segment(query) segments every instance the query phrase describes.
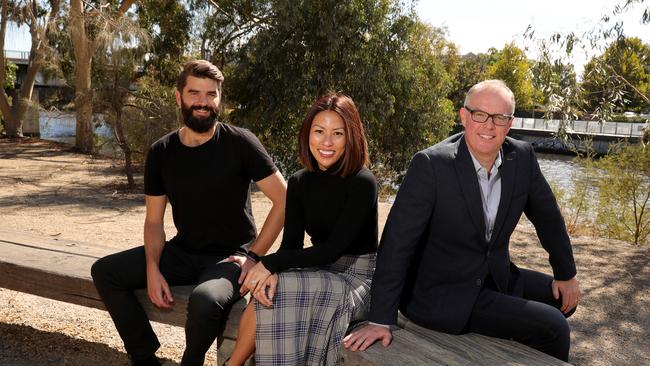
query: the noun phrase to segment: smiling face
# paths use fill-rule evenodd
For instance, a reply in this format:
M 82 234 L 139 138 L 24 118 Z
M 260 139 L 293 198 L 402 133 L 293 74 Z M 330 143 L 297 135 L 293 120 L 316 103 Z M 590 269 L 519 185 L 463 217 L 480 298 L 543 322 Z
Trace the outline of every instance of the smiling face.
M 345 152 L 346 142 L 345 127 L 343 119 L 335 112 L 328 110 L 317 113 L 312 122 L 309 134 L 309 148 L 318 165 L 321 170 L 326 170 L 336 163 L 342 157 Z
M 512 120 L 505 126 L 496 126 L 491 117 L 485 123 L 479 123 L 472 120 L 470 111 L 462 107 L 459 112 L 461 121 L 465 129 L 465 139 L 469 149 L 474 156 L 486 169 L 490 169 L 502 145 L 511 126 Z M 511 115 L 514 107 L 509 96 L 504 89 L 494 86 L 490 86 L 477 91 L 473 93 L 467 102 L 467 107 L 473 110 L 478 110 L 492 114 L 496 114 Z
M 188 76 L 187 80 L 182 92 L 176 91 L 177 102 L 181 108 L 184 122 L 190 129 L 198 133 L 204 133 L 210 130 L 214 127 L 218 113 L 218 108 L 220 101 L 219 83 L 213 79 Z

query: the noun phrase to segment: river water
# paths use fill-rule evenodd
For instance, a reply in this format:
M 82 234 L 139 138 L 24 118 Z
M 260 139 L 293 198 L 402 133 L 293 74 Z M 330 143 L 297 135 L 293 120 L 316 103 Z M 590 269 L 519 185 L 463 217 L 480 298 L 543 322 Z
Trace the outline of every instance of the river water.
M 564 190 L 571 191 L 573 190 L 573 185 L 572 180 L 574 176 L 584 174 L 584 168 L 574 161 L 575 156 L 541 153 L 537 153 L 538 161 L 542 172 L 549 183 Z

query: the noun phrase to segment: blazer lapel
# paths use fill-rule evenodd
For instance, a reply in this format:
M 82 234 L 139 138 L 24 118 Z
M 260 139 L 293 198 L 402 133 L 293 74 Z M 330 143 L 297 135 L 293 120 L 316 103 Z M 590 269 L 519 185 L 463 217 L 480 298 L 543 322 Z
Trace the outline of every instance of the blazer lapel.
M 465 141 L 464 136 L 462 136 L 457 143 L 456 156 L 454 160 L 454 164 L 459 184 L 472 220 L 480 234 L 481 238 L 485 239 L 485 223 L 483 211 L 483 207 L 478 179 L 476 173 L 470 154 Z
M 490 242 L 490 246 L 494 243 L 499 234 L 509 210 L 510 205 L 515 184 L 516 168 L 516 161 L 517 154 L 508 144 L 507 139 L 503 146 L 503 160 L 500 168 L 501 180 L 501 196 L 493 230 Z

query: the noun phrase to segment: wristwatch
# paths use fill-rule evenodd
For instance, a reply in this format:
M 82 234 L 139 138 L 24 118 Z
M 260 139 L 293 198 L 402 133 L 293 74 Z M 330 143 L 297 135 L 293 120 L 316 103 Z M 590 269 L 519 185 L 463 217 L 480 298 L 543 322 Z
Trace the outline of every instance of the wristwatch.
M 261 261 L 261 257 L 257 254 L 251 250 L 248 250 L 246 254 L 249 258 L 256 262 L 260 262 Z

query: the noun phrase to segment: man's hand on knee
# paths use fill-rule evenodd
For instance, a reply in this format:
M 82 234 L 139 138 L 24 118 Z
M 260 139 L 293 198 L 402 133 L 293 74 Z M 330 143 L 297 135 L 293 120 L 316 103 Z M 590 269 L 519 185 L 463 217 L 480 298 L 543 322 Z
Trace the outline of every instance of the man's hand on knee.
M 374 324 L 369 324 L 358 328 L 360 329 L 355 330 L 344 338 L 343 343 L 344 347 L 353 351 L 363 351 L 365 350 L 377 341 L 381 341 L 381 343 L 385 348 L 389 345 L 392 339 L 392 335 L 390 329 L 385 326 Z
M 156 306 L 162 308 L 169 309 L 174 305 L 174 300 L 169 286 L 164 277 L 157 268 L 151 268 L 147 267 L 147 290 L 150 301 Z
M 557 299 L 562 298 L 562 307 L 559 309 L 565 314 L 569 312 L 576 307 L 580 299 L 581 295 L 579 285 L 577 280 L 575 277 L 571 279 L 566 281 L 557 280 L 553 280 L 552 285 L 552 289 L 554 298 Z

